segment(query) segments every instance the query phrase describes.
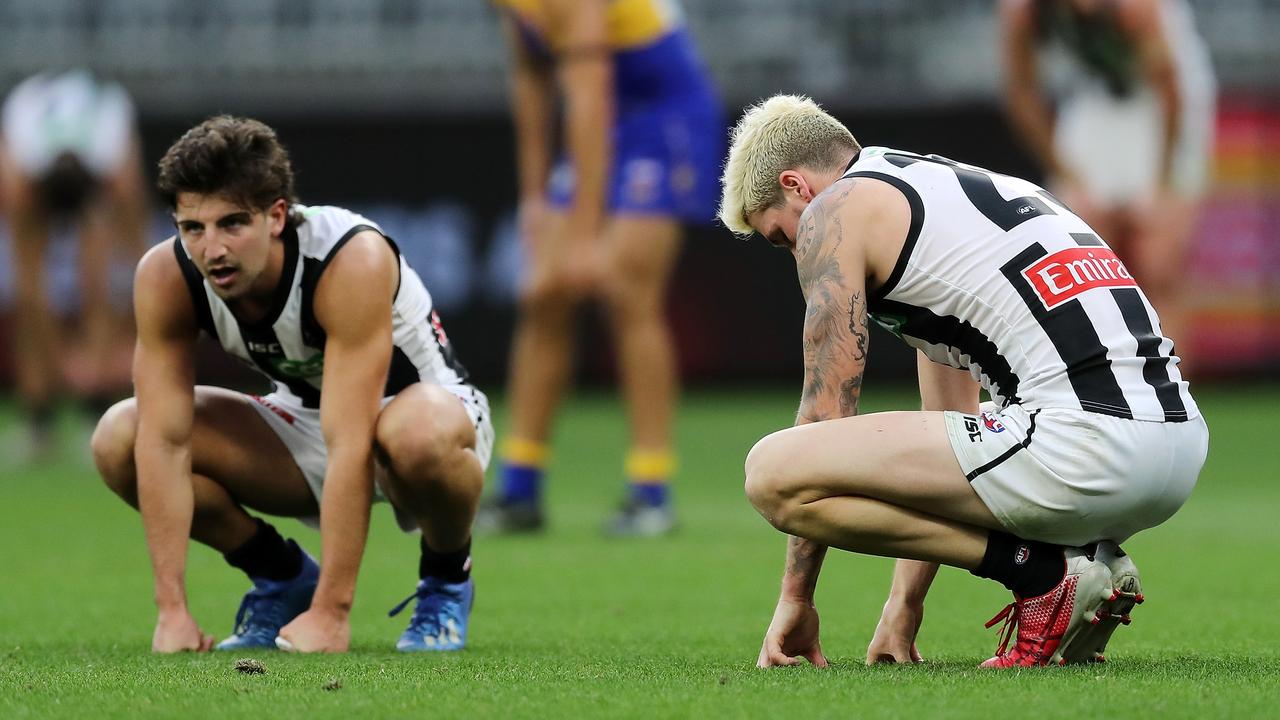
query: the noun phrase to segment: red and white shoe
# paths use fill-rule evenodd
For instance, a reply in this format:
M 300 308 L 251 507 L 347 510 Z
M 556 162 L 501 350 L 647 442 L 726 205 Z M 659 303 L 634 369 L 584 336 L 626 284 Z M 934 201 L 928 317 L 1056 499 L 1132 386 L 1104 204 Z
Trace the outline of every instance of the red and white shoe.
M 1133 560 L 1111 541 L 1099 541 L 1095 558 L 1107 566 L 1111 574 L 1111 595 L 1103 604 L 1091 626 L 1083 632 L 1081 637 L 1064 656 L 1066 663 L 1105 662 L 1104 651 L 1111 636 L 1120 625 L 1127 625 L 1131 623 L 1130 613 L 1133 608 L 1144 601 L 1139 572 Z
M 1036 597 L 1022 599 L 1015 594 L 1015 600 L 985 625 L 989 628 L 1004 619 L 1000 643 L 995 656 L 980 664 L 985 668 L 1031 667 L 1065 663 L 1064 657 L 1074 657 L 1085 651 L 1077 647 L 1087 629 L 1091 628 L 1104 604 L 1112 597 L 1111 572 L 1104 563 L 1087 554 L 1083 548 L 1068 548 L 1064 549 L 1066 571 L 1062 581 L 1047 593 Z M 1012 649 L 1007 648 L 1016 631 L 1016 641 Z

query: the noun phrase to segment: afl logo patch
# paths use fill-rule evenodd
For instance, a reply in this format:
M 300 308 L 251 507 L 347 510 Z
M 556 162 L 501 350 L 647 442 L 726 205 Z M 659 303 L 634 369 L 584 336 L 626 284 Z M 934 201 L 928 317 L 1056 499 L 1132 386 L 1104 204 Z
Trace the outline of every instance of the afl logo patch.
M 1019 545 L 1015 552 L 1014 559 L 1015 565 L 1023 565 L 1029 560 L 1030 554 L 1030 548 L 1026 545 Z
M 1005 431 L 1005 427 L 997 416 L 993 413 L 984 411 L 981 415 L 982 420 L 984 425 L 989 432 L 996 433 L 1000 433 Z

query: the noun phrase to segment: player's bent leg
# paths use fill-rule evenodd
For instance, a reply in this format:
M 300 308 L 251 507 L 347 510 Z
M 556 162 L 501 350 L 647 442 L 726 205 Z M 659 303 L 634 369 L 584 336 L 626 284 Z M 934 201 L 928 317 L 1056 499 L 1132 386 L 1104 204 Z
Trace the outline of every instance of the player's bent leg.
M 243 599 L 232 635 L 217 646 L 221 649 L 273 648 L 277 631 L 309 606 L 319 573 L 318 564 L 293 541 L 283 539 L 272 526 L 245 513 L 242 504 L 271 514 L 295 517 L 317 514 L 318 504 L 286 447 L 248 402 L 247 396 L 218 388 L 197 387 L 192 440 L 192 481 L 195 505 L 191 537 L 221 552 L 229 564 L 244 571 L 255 585 Z M 133 507 L 137 508 L 137 476 L 133 456 L 137 430 L 136 401 L 130 399 L 113 406 L 100 421 L 91 442 L 95 462 L 107 486 Z
M 1065 653 L 1071 652 L 1110 594 L 1111 576 L 1105 565 L 1080 550 L 1019 538 L 1006 532 L 967 481 L 955 456 L 942 412 L 904 412 L 875 414 L 796 427 L 767 436 L 754 447 L 746 460 L 747 495 L 762 515 L 783 532 L 851 551 L 948 564 L 1000 582 L 1015 593 L 1015 602 L 996 619 L 1012 618 L 1008 633 L 1017 628 L 1017 645 L 1007 652 L 1008 636 L 988 666 L 1039 665 L 1063 661 Z
M 401 392 L 380 414 L 375 435 L 379 458 L 386 471 L 378 475 L 384 491 L 397 510 L 413 517 L 422 533 L 419 582 L 413 595 L 391 612 L 394 616 L 412 600 L 417 600 L 410 624 L 396 645 L 400 651 L 458 650 L 465 646 L 470 609 L 475 592 L 470 573 L 471 527 L 483 485 L 483 465 L 476 451 L 477 435 L 475 423 L 459 398 L 444 387 L 418 383 Z
M 388 471 L 380 479 L 389 500 L 416 520 L 428 544 L 443 550 L 452 550 L 465 544 L 470 538 L 471 524 L 483 485 L 483 469 L 476 451 L 476 428 L 461 399 L 447 388 L 418 382 L 398 394 L 381 412 L 376 426 L 376 442 L 379 458 Z
M 601 286 L 618 355 L 620 376 L 631 428 L 631 447 L 627 460 L 628 497 L 619 513 L 609 523 L 606 530 L 615 535 L 659 535 L 674 530 L 674 516 L 669 505 L 669 485 L 675 464 L 671 443 L 671 428 L 678 383 L 674 343 L 666 314 L 666 295 L 680 245 L 680 225 L 674 218 L 658 215 L 620 215 L 612 220 L 606 235 L 605 281 Z
M 747 455 L 746 466 L 748 496 L 765 517 L 789 525 L 802 521 L 813 502 L 832 497 L 862 496 L 980 528 L 1003 529 L 970 485 L 956 460 L 941 412 L 887 412 L 810 424 L 775 432 L 758 442 Z
M 549 212 L 541 236 L 526 244 L 529 265 L 522 289 L 517 320 L 509 358 L 510 431 L 500 451 L 499 487 L 480 512 L 476 525 L 479 532 L 527 532 L 541 530 L 543 523 L 541 500 L 542 481 L 548 454 L 546 445 L 555 411 L 569 383 L 573 363 L 576 311 L 588 291 L 565 272 L 575 249 L 569 241 L 572 237 L 565 212 Z

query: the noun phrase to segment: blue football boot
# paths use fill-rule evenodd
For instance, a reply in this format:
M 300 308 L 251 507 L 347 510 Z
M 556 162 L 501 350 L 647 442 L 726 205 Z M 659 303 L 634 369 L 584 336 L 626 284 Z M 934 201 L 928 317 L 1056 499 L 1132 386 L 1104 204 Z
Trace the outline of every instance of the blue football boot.
M 474 583 L 472 578 L 460 583 L 449 583 L 439 579 L 428 577 L 418 583 L 415 593 L 391 610 L 389 616 L 396 616 L 416 597 L 417 603 L 409 625 L 397 643 L 396 649 L 403 652 L 444 651 L 460 650 L 465 646 L 469 616 L 474 601 Z
M 309 608 L 319 577 L 319 566 L 311 556 L 298 548 L 303 557 L 302 569 L 296 578 L 285 581 L 278 581 L 261 578 L 253 578 L 254 586 L 243 598 L 236 617 L 234 633 L 216 646 L 217 650 L 237 650 L 259 648 L 276 649 L 275 639 L 280 629 Z M 293 540 L 289 540 L 289 544 L 298 547 Z

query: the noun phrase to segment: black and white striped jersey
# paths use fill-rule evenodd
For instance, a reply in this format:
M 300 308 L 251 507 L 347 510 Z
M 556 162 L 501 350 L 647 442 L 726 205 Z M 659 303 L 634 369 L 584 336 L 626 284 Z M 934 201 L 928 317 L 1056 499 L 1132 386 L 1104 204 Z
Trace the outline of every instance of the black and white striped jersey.
M 1120 259 L 1082 220 L 1036 184 L 935 156 L 926 156 L 880 147 L 864 148 L 844 176 L 874 178 L 893 185 L 906 196 L 912 212 L 909 235 L 890 277 L 869 295 L 868 309 L 875 321 L 939 363 L 968 370 L 1001 405 L 1021 404 L 1029 408 L 1074 408 L 1124 418 L 1178 423 L 1200 415 L 1179 370 L 1172 341 L 1161 335 L 1158 316 Z
M 319 408 L 326 334 L 316 320 L 312 303 L 317 283 L 333 258 L 351 237 L 364 230 L 382 231 L 375 223 L 353 212 L 338 207 L 294 205 L 284 236 L 285 258 L 282 276 L 267 316 L 257 323 L 240 322 L 204 279 L 177 237 L 170 240 L 190 291 L 200 329 L 218 341 L 227 352 L 270 376 L 277 392 L 308 408 Z M 389 238 L 399 257 L 400 279 L 393 305 L 393 353 L 384 395 L 389 397 L 420 380 L 446 386 L 466 383 L 466 372 L 454 354 L 426 287 Z M 350 293 L 359 293 L 361 288 L 349 288 Z

